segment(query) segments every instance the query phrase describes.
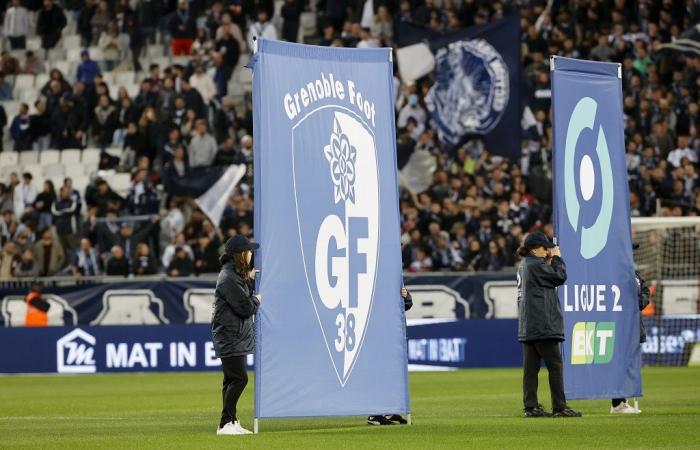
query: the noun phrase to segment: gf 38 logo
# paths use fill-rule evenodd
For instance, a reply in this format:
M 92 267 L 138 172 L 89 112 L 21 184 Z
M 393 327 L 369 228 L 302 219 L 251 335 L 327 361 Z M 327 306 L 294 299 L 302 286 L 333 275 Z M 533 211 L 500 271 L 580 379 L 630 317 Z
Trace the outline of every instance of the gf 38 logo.
M 329 355 L 340 384 L 345 385 L 358 358 L 371 312 L 378 253 L 379 231 L 379 203 L 376 149 L 371 129 L 361 117 L 340 106 L 325 109 L 320 108 L 302 120 L 294 128 L 293 160 L 297 219 L 307 282 L 311 299 Z

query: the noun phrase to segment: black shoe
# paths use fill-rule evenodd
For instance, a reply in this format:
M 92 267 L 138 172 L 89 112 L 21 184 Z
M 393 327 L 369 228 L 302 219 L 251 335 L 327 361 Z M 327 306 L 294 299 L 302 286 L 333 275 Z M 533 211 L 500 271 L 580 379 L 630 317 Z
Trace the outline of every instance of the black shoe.
M 395 414 L 393 415 L 385 415 L 384 418 L 389 421 L 395 424 L 406 424 L 408 423 L 406 419 L 404 419 L 401 415 Z
M 582 413 L 573 410 L 567 407 L 566 409 L 555 411 L 554 410 L 553 417 L 582 417 Z
M 385 416 L 381 415 L 376 415 L 372 416 L 368 416 L 367 423 L 370 425 L 393 425 L 394 423 L 386 418 Z
M 524 413 L 524 417 L 528 418 L 545 417 L 551 417 L 550 413 L 546 411 L 542 405 L 538 405 L 537 407 L 533 408 L 525 408 Z

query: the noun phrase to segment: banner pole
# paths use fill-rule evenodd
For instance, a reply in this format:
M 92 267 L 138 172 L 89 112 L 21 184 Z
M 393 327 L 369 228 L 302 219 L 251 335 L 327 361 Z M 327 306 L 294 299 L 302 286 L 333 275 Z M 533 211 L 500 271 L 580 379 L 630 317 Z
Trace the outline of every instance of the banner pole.
M 634 407 L 637 412 L 638 413 L 639 413 L 639 409 L 637 396 L 633 398 L 634 402 Z
M 259 428 L 259 420 L 258 418 L 254 418 L 254 431 L 253 429 L 254 434 L 258 434 Z
M 408 413 L 407 416 L 407 423 L 409 426 L 412 425 L 412 417 L 411 413 Z

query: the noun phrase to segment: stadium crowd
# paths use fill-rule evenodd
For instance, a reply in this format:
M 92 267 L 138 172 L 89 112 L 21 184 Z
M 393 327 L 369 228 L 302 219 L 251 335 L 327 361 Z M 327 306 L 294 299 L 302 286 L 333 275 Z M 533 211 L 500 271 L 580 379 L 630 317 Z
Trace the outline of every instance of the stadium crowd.
M 37 174 L 10 172 L 0 185 L 0 278 L 57 275 L 139 275 L 163 273 L 176 277 L 218 271 L 218 248 L 227 235 L 253 235 L 252 164 L 252 104 L 249 93 L 236 101 L 229 91 L 257 36 L 298 41 L 303 14 L 314 14 L 314 31 L 304 36 L 307 43 L 360 48 L 394 45 L 397 22 L 411 22 L 443 33 L 496 20 L 508 14 L 520 13 L 522 71 L 527 88 L 520 95 L 524 107 L 521 160 L 508 160 L 475 139 L 450 153 L 441 147 L 423 100 L 432 82 L 430 75 L 408 85 L 395 76 L 399 160 L 402 165 L 413 152 L 426 152 L 437 160 L 432 185 L 423 192 L 401 189 L 403 260 L 407 271 L 456 270 L 500 270 L 514 265 L 515 250 L 526 232 L 541 227 L 551 236 L 551 135 L 549 54 L 622 63 L 627 165 L 632 215 L 696 215 L 700 209 L 700 187 L 698 181 L 700 58 L 659 49 L 660 44 L 670 42 L 700 20 L 700 4 L 694 0 L 579 1 L 369 0 L 284 1 L 280 9 L 270 0 L 174 1 L 13 0 L 0 2 L 6 43 L 0 63 L 0 101 L 10 101 L 17 92 L 12 83 L 23 74 L 50 74 L 33 104 L 23 103 L 11 118 L 0 106 L 0 130 L 9 124 L 10 142 L 4 152 L 39 152 L 49 149 L 100 148 L 104 151 L 86 189 L 76 189 L 68 176 L 60 186 L 47 179 L 35 186 Z M 224 166 L 235 163 L 248 164 L 248 172 L 230 200 L 219 227 L 211 223 L 188 195 L 174 195 L 168 186 L 198 167 Z M 63 73 L 52 64 L 51 56 L 70 18 L 74 23 L 82 47 L 100 50 L 99 62 L 83 49 L 74 74 Z M 151 47 L 165 45 L 171 57 L 188 57 L 165 67 L 154 63 L 142 68 L 143 54 Z M 122 70 L 137 71 L 139 90 L 131 93 L 111 75 Z M 122 196 L 110 187 L 110 173 L 130 172 L 132 185 Z M 41 49 L 25 50 L 29 37 L 40 36 Z

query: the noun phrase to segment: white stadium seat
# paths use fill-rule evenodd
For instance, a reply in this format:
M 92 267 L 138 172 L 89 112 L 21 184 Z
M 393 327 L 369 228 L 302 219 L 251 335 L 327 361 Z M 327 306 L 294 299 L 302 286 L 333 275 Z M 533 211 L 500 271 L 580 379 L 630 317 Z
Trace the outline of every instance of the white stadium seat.
M 70 35 L 68 36 L 64 36 L 62 42 L 64 50 L 65 49 L 71 49 L 78 48 L 78 50 L 81 46 L 81 39 L 80 35 Z
M 33 164 L 24 164 L 22 167 L 22 173 L 28 172 L 31 173 L 34 178 L 34 179 L 36 183 L 36 180 L 42 177 L 42 166 L 39 164 L 35 163 Z M 23 152 L 26 153 L 31 153 L 29 152 Z
M 49 74 L 45 73 L 40 74 L 36 75 L 35 81 L 35 85 L 36 89 L 41 90 L 45 84 L 49 81 Z
M 38 159 L 37 154 L 33 151 L 24 151 L 20 152 L 18 162 L 20 165 L 24 166 L 36 164 L 38 163 Z
M 39 159 L 39 163 L 43 165 L 51 164 L 55 164 L 59 162 L 61 153 L 59 150 L 45 150 L 40 153 Z
M 73 178 L 83 177 L 87 176 L 85 168 L 80 162 L 76 162 L 68 165 L 64 164 L 65 172 L 65 176 Z
M 120 195 L 126 196 L 131 185 L 131 175 L 128 173 L 117 173 L 108 178 L 108 183 L 112 189 Z
M 53 61 L 52 64 L 53 68 L 58 69 L 70 83 L 72 81 L 76 78 L 75 77 L 74 65 L 70 61 L 60 60 L 58 61 Z
M 42 171 L 43 175 L 47 178 L 56 177 L 65 177 L 65 169 L 63 164 L 59 163 L 50 164 L 42 165 Z
M 97 148 L 85 148 L 82 153 L 82 162 L 83 166 L 91 167 L 91 170 L 96 170 L 100 159 L 100 150 Z
M 40 90 L 32 88 L 27 88 L 18 91 L 20 92 L 16 92 L 15 96 L 19 101 L 23 103 L 27 103 L 31 110 L 32 107 L 35 101 L 39 99 L 40 95 Z
M 0 164 L 0 180 L 5 181 L 9 178 L 9 175 L 13 172 L 18 173 L 16 174 L 21 175 L 21 169 L 22 168 L 17 165 L 10 165 Z
M 80 192 L 85 192 L 85 188 L 87 187 L 89 183 L 89 179 L 87 176 L 83 175 L 81 176 L 77 176 L 71 177 L 73 182 L 73 187 Z
M 33 89 L 34 87 L 35 79 L 34 75 L 30 74 L 20 74 L 15 77 L 14 88 L 16 92 L 22 89 Z
M 12 165 L 16 165 L 18 162 L 18 153 L 13 151 L 5 151 L 0 153 L 0 166 Z
M 90 59 L 97 61 L 102 61 L 104 58 L 102 50 L 99 47 L 95 46 L 90 46 L 88 50 L 89 51 Z
M 118 87 L 132 85 L 135 83 L 135 73 L 132 71 L 122 71 L 124 72 L 119 72 L 115 74 L 114 78 L 115 84 Z
M 61 151 L 60 162 L 64 164 L 67 168 L 71 166 L 81 166 L 81 149 L 65 149 Z
M 26 44 L 27 50 L 37 51 L 41 49 L 41 38 L 39 37 L 32 37 L 27 39 Z
M 49 55 L 48 60 L 53 62 L 64 61 L 66 60 L 66 57 L 67 53 L 65 49 L 56 47 L 50 50 L 49 51 Z
M 1 103 L 5 111 L 7 117 L 8 125 L 17 114 L 19 110 L 20 102 L 18 101 L 5 101 Z
M 133 98 L 137 96 L 139 92 L 140 88 L 138 84 L 132 84 L 128 85 L 124 85 L 125 88 L 129 96 L 129 97 Z
M 70 61 L 74 62 L 78 62 L 81 60 L 81 56 L 80 56 L 82 49 L 78 47 L 79 48 L 70 48 L 66 49 L 67 56 L 67 60 Z

